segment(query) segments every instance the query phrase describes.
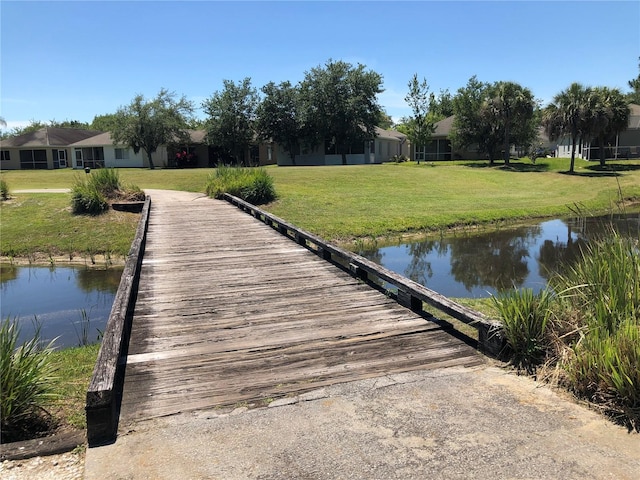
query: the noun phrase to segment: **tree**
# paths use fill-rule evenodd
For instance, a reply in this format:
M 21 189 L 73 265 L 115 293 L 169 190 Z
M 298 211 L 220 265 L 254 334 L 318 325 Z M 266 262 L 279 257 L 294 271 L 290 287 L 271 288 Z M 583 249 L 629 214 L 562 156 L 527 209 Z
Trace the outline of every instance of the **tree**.
M 216 92 L 202 104 L 204 110 L 208 117 L 205 122 L 205 127 L 209 144 L 217 146 L 233 157 L 238 165 L 244 161 L 244 153 L 254 140 L 256 132 L 255 127 L 259 99 L 256 89 L 250 85 L 252 80 L 248 77 L 236 84 L 230 80 L 223 80 L 224 89 Z
M 448 89 L 441 90 L 437 97 L 433 92 L 429 94 L 429 99 L 428 114 L 432 122 L 435 123 L 451 116 L 454 114 L 453 103 L 453 98 Z
M 450 137 L 452 144 L 458 148 L 467 148 L 475 144 L 479 152 L 487 154 L 491 163 L 493 163 L 502 140 L 497 131 L 497 126 L 490 117 L 492 112 L 487 107 L 485 102 L 490 85 L 478 80 L 476 76 L 472 76 L 468 81 L 466 86 L 459 89 L 453 99 L 454 119 L 452 131 Z
M 629 86 L 633 91 L 627 94 L 627 102 L 640 105 L 640 72 L 636 78 L 627 82 Z M 639 64 L 638 66 L 640 71 L 640 56 L 639 59 Z
M 379 119 L 381 108 L 378 103 L 377 95 L 382 92 L 382 77 L 374 71 L 366 71 L 364 66 L 360 64 L 356 67 L 346 62 L 329 60 L 324 67 L 318 66 L 305 73 L 305 77 L 300 86 L 303 130 L 306 144 L 315 146 L 325 144 L 325 151 L 336 153 L 342 155 L 342 163 L 346 165 L 346 155 L 354 149 L 362 149 L 365 141 L 375 139 L 375 126 Z
M 97 130 L 105 132 L 112 132 L 115 128 L 117 124 L 118 120 L 117 114 L 106 114 L 102 115 L 98 115 L 94 116 L 90 126 L 92 130 Z
M 459 89 L 453 100 L 453 104 L 455 116 L 451 138 L 453 143 L 459 147 L 477 146 L 479 152 L 487 154 L 492 165 L 501 152 L 506 165 L 508 164 L 511 146 L 527 147 L 537 137 L 537 118 L 535 114 L 536 103 L 530 90 L 512 82 L 498 82 L 491 84 L 480 82 L 474 75 L 468 82 L 466 87 Z
M 271 81 L 261 89 L 265 96 L 257 109 L 257 129 L 261 137 L 266 140 L 270 140 L 282 146 L 285 151 L 289 154 L 293 164 L 295 165 L 295 158 L 300 149 L 303 133 L 302 122 L 300 110 L 300 92 L 298 87 L 292 86 L 290 82 L 286 81 L 277 85 Z
M 630 113 L 630 109 L 624 94 L 618 89 L 611 89 L 607 87 L 596 87 L 591 89 L 586 99 L 587 117 L 587 122 L 590 135 L 597 140 L 599 148 L 599 158 L 601 166 L 605 167 L 605 144 L 608 140 L 612 141 L 619 133 L 626 129 Z
M 187 129 L 187 124 L 193 113 L 194 108 L 192 103 L 183 96 L 176 100 L 176 94 L 162 88 L 155 98 L 148 100 L 141 94 L 136 95 L 130 104 L 119 108 L 115 115 L 115 120 L 111 134 L 114 145 L 127 145 L 137 153 L 142 149 L 147 155 L 150 169 L 154 169 L 152 155 L 160 145 L 176 142 L 188 143 L 190 138 Z
M 91 128 L 90 124 L 83 122 L 75 120 L 71 120 L 57 121 L 53 118 L 48 124 L 48 126 L 55 128 L 81 129 L 86 130 L 90 130 Z
M 412 110 L 413 115 L 404 122 L 408 127 L 408 136 L 409 140 L 416 148 L 425 146 L 430 142 L 431 136 L 435 130 L 434 123 L 428 115 L 429 111 L 430 98 L 428 92 L 429 88 L 425 78 L 420 82 L 415 73 L 408 84 L 409 91 L 404 99 Z M 419 157 L 415 155 L 419 165 Z
M 575 156 L 576 146 L 579 139 L 581 140 L 589 135 L 592 128 L 589 123 L 589 118 L 587 105 L 590 93 L 590 89 L 578 83 L 573 83 L 565 90 L 556 95 L 553 100 L 545 109 L 543 113 L 543 126 L 550 140 L 556 140 L 568 136 L 571 143 L 571 159 L 569 172 L 574 173 Z
M 387 114 L 388 113 L 381 108 L 376 125 L 381 128 L 385 130 L 389 130 L 393 128 L 394 124 L 394 122 L 391 116 Z
M 523 145 L 534 140 L 537 132 L 535 126 L 530 122 L 534 117 L 535 101 L 531 91 L 513 82 L 498 82 L 489 89 L 490 95 L 487 106 L 491 110 L 491 118 L 501 127 L 503 138 L 502 148 L 505 165 L 509 163 L 511 145 Z

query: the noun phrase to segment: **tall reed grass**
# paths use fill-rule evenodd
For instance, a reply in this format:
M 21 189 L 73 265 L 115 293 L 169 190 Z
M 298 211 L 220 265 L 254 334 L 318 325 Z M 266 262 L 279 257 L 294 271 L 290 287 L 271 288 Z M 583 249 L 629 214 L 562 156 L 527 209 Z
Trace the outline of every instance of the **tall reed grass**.
M 222 198 L 223 194 L 228 193 L 255 205 L 259 205 L 271 202 L 276 199 L 276 193 L 272 178 L 264 168 L 218 167 L 215 172 L 209 175 L 206 186 L 206 194 L 215 198 Z
M 551 293 L 544 292 L 537 298 L 529 292 L 509 293 L 495 298 L 494 303 L 502 318 L 513 364 L 531 371 L 542 363 L 560 373 L 559 380 L 579 396 L 593 402 L 631 429 L 640 430 L 640 239 L 620 236 L 612 231 L 607 238 L 595 239 L 588 243 L 577 262 L 550 282 Z
M 43 410 L 43 405 L 53 398 L 53 385 L 55 368 L 51 360 L 51 354 L 53 350 L 53 341 L 47 345 L 42 345 L 38 329 L 33 338 L 19 345 L 18 341 L 20 330 L 18 321 L 6 318 L 0 326 L 0 430 L 3 436 L 2 441 L 11 441 L 12 437 L 19 437 L 24 429 L 28 429 L 30 424 Z
M 113 168 L 105 168 L 96 170 L 87 176 L 76 175 L 72 189 L 72 209 L 75 214 L 89 214 L 93 215 L 100 214 L 109 208 L 109 202 L 117 199 L 134 200 L 145 200 L 144 192 L 138 187 L 134 185 L 123 186 L 120 181 L 118 171 Z

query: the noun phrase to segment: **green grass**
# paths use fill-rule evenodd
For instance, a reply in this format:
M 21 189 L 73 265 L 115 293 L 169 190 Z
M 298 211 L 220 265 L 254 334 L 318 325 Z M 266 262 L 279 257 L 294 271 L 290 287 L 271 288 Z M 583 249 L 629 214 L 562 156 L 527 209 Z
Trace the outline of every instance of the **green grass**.
M 509 171 L 499 166 L 489 167 L 484 163 L 477 163 L 472 166 L 462 163 L 417 164 L 413 163 L 336 167 L 282 167 L 268 169 L 272 176 L 280 199 L 266 208 L 273 213 L 303 228 L 327 238 L 338 240 L 359 237 L 392 235 L 397 233 L 419 231 L 436 231 L 464 225 L 551 216 L 567 215 L 575 203 L 588 212 L 605 212 L 616 208 L 620 185 L 624 197 L 640 199 L 640 162 L 633 164 L 638 169 L 625 171 L 618 177 L 578 167 L 576 176 L 563 174 L 567 161 L 560 159 L 547 159 L 538 161 L 533 172 L 523 172 L 518 169 L 530 170 L 529 162 L 515 163 Z
M 86 401 L 86 394 L 98 353 L 100 344 L 94 344 L 86 346 L 66 349 L 55 351 L 51 354 L 51 361 L 57 368 L 57 375 L 53 384 L 53 390 L 58 399 L 51 402 L 49 406 L 53 413 L 66 424 L 81 429 L 86 428 L 86 420 L 84 408 Z
M 134 237 L 139 215 L 111 210 L 100 216 L 73 215 L 70 206 L 70 194 L 14 194 L 12 200 L 0 204 L 0 213 L 2 220 L 2 234 L 0 238 L 0 252 L 3 257 L 32 257 L 39 253 L 54 257 L 61 256 L 71 259 L 78 256 L 89 257 L 99 254 L 124 257 L 128 252 Z

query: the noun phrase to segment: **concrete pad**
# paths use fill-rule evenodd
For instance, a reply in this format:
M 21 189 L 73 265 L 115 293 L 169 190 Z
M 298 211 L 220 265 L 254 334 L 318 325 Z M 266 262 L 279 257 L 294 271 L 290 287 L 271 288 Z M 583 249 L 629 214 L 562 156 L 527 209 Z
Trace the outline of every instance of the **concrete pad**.
M 631 433 L 559 393 L 526 378 L 491 366 L 474 368 L 454 368 L 407 373 L 331 386 L 279 407 L 242 410 L 187 413 L 134 424 L 111 445 L 89 449 L 86 454 L 85 475 L 86 480 L 119 479 L 310 479 L 560 479 L 638 479 L 640 474 L 640 435 Z

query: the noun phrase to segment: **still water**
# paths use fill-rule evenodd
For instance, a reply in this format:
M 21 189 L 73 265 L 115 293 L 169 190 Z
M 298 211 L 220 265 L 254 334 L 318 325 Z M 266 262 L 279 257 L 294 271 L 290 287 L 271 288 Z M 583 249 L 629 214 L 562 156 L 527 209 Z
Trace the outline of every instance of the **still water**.
M 36 323 L 40 324 L 42 340 L 46 342 L 56 337 L 55 346 L 61 348 L 80 345 L 84 341 L 95 342 L 105 327 L 122 274 L 122 268 L 96 269 L 88 269 L 84 267 L 45 267 L 0 265 L 0 310 L 2 319 L 19 319 L 21 330 L 20 342 L 32 338 Z
M 622 235 L 640 237 L 640 214 L 601 218 L 557 219 L 520 227 L 478 232 L 464 232 L 453 236 L 392 245 L 364 245 L 354 249 L 355 252 L 393 271 L 409 278 L 448 297 L 482 298 L 510 288 L 530 288 L 537 292 L 546 286 L 550 277 L 579 254 L 581 246 L 590 239 L 607 234 L 612 235 L 611 226 Z

